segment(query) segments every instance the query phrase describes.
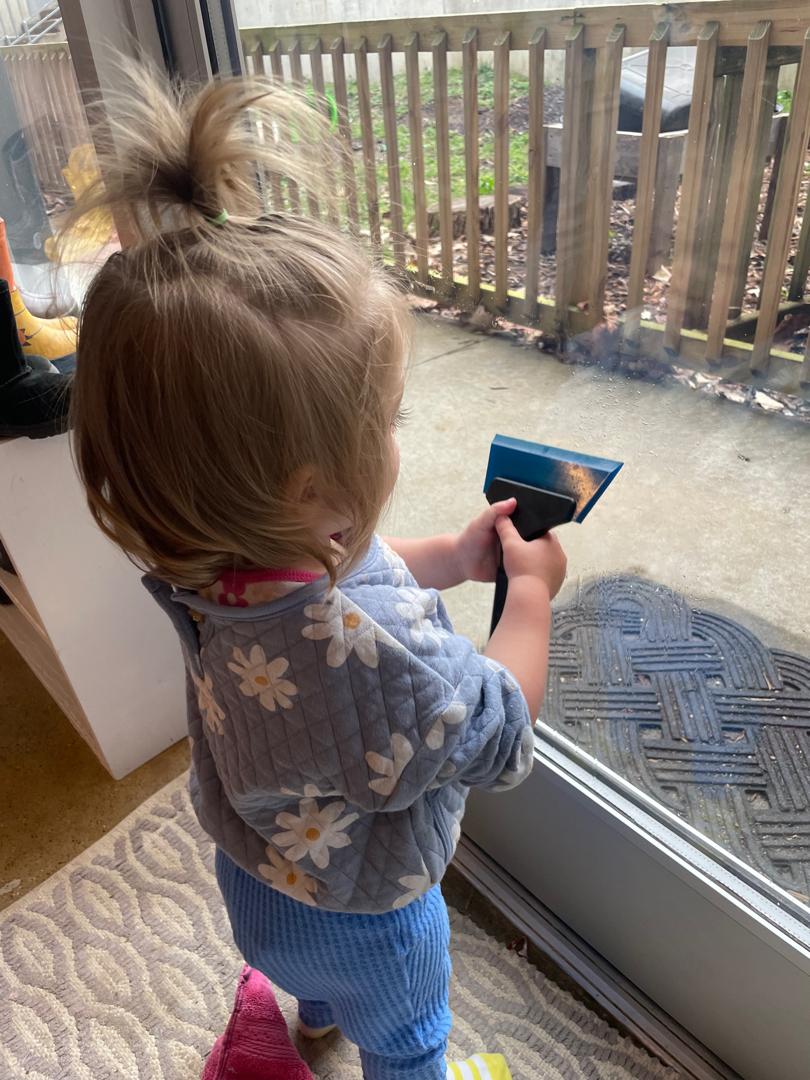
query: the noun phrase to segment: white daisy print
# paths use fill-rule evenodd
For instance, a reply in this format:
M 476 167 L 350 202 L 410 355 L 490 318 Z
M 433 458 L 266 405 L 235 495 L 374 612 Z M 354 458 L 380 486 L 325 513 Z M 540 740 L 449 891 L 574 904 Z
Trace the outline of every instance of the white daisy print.
M 485 664 L 493 673 L 501 675 L 505 686 L 508 691 L 513 692 L 519 690 L 519 686 L 509 671 L 502 665 L 488 657 L 485 657 Z
M 448 759 L 439 771 L 435 780 L 429 786 L 429 790 L 435 790 L 443 786 L 451 777 L 455 775 L 457 771 L 457 766 Z
M 303 636 L 313 640 L 331 639 L 327 651 L 327 664 L 331 667 L 341 667 L 353 651 L 367 667 L 376 668 L 379 662 L 378 641 L 399 648 L 403 647 L 338 590 L 334 590 L 326 602 L 322 604 L 310 605 L 304 608 L 305 616 L 314 621 L 302 629 Z
M 304 873 L 293 863 L 284 857 L 271 846 L 267 846 L 266 851 L 270 864 L 260 864 L 258 868 L 259 873 L 276 889 L 296 900 L 310 906 L 317 906 L 314 897 L 317 887 L 317 882 Z
M 276 711 L 277 705 L 284 709 L 292 708 L 292 697 L 298 694 L 298 690 L 294 683 L 283 677 L 289 666 L 289 660 L 280 656 L 268 662 L 263 647 L 257 644 L 251 647 L 248 658 L 238 647 L 233 649 L 233 660 L 228 663 L 229 669 L 243 679 L 239 690 L 246 696 L 253 697 L 258 696 L 262 706 L 270 711 Z
M 437 606 L 437 599 L 435 595 L 425 591 L 413 588 L 408 588 L 399 590 L 399 595 L 405 597 L 404 601 L 396 604 L 396 612 L 410 623 L 410 634 L 414 643 L 418 645 L 424 642 L 439 645 L 448 635 L 446 630 L 432 621 L 431 616 L 436 616 Z
M 388 796 L 393 793 L 405 768 L 415 753 L 409 740 L 399 733 L 394 733 L 391 737 L 391 758 L 385 757 L 375 752 L 367 752 L 365 756 L 367 763 L 373 771 L 382 774 L 380 778 L 371 780 L 368 785 L 370 789 L 381 795 Z
M 277 847 L 284 848 L 289 859 L 296 862 L 308 855 L 317 868 L 324 869 L 330 864 L 330 848 L 342 848 L 350 845 L 351 841 L 345 830 L 358 819 L 359 814 L 353 813 L 340 818 L 346 806 L 344 801 L 333 802 L 320 810 L 314 798 L 306 798 L 299 803 L 299 816 L 284 811 L 276 816 L 276 824 L 287 831 L 273 835 L 273 842 Z
M 407 891 L 394 901 L 392 907 L 396 909 L 404 907 L 426 893 L 431 887 L 430 877 L 423 863 L 423 873 L 416 875 L 407 875 L 400 878 L 398 882 Z
M 407 567 L 403 559 L 385 542 L 381 540 L 380 544 L 383 557 L 391 572 L 391 582 L 395 587 L 400 588 L 404 585 L 407 578 Z
M 191 672 L 192 679 L 196 687 L 198 704 L 202 717 L 209 728 L 217 734 L 222 735 L 224 731 L 222 722 L 225 715 L 215 698 L 212 678 L 210 674 L 204 673 L 202 680 L 195 673 Z
M 466 720 L 467 708 L 463 703 L 457 701 L 451 703 L 445 711 L 436 720 L 427 734 L 425 741 L 429 748 L 435 750 L 440 749 L 444 744 L 446 727 L 458 726 Z
M 300 798 L 302 795 L 308 798 L 323 798 L 340 794 L 336 791 L 321 791 L 315 784 L 309 783 L 303 784 L 303 792 L 284 787 L 280 789 L 281 794 Z

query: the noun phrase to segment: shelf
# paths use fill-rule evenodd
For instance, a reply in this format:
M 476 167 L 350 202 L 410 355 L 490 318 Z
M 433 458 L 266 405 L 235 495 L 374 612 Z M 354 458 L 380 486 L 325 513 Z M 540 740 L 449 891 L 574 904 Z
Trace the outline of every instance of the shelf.
M 48 646 L 50 646 L 50 641 L 40 619 L 29 593 L 18 576 L 7 571 L 0 569 L 0 586 L 9 596 L 24 617 L 37 632 L 41 635 Z
M 0 605 L 0 631 L 5 634 L 69 719 L 80 735 L 88 742 L 103 762 L 104 758 L 83 711 L 52 646 L 39 626 L 32 623 L 23 610 L 15 605 Z

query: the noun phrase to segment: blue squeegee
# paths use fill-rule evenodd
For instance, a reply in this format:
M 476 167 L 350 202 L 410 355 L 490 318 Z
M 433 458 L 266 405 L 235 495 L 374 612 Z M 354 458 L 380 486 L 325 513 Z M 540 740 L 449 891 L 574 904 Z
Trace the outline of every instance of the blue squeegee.
M 535 539 L 550 529 L 571 521 L 582 522 L 621 469 L 622 463 L 497 434 L 492 442 L 484 487 L 485 494 L 490 503 L 513 497 L 517 498 L 517 508 L 511 519 L 524 540 Z M 496 581 L 491 630 L 495 628 L 502 612 L 507 592 L 507 579 L 501 564 Z

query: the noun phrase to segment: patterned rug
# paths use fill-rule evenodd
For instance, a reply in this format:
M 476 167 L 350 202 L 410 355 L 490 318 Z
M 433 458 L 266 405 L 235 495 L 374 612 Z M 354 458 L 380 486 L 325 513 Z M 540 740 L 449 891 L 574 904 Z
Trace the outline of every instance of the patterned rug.
M 586 584 L 571 604 L 555 613 L 548 693 L 542 718 L 593 756 L 675 811 L 708 836 L 799 898 L 810 905 L 810 659 L 787 652 L 768 649 L 752 632 L 728 618 L 691 607 L 683 597 L 668 588 L 634 577 L 613 577 Z
M 151 799 L 102 840 L 0 916 L 0 1077 L 31 1080 L 196 1080 L 207 1051 L 227 1021 L 240 963 L 212 874 L 212 849 L 195 821 L 182 777 Z M 453 911 L 453 1056 L 462 1057 L 482 1049 L 506 1053 L 516 1080 L 592 1078 L 602 1080 L 675 1078 L 677 1074 L 653 1059 L 516 955 L 490 938 L 466 918 Z M 307 1049 L 313 1073 L 321 1080 L 362 1080 L 355 1047 L 336 1036 Z M 280 994 L 281 1005 L 290 1020 L 294 1016 L 293 1002 Z

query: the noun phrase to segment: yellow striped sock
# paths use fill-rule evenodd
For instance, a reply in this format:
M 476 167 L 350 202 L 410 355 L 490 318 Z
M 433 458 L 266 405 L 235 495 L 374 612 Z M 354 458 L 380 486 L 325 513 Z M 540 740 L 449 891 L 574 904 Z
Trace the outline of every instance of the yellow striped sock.
M 511 1080 L 511 1074 L 505 1059 L 501 1054 L 477 1054 L 463 1061 L 449 1062 L 447 1069 L 447 1080 Z

